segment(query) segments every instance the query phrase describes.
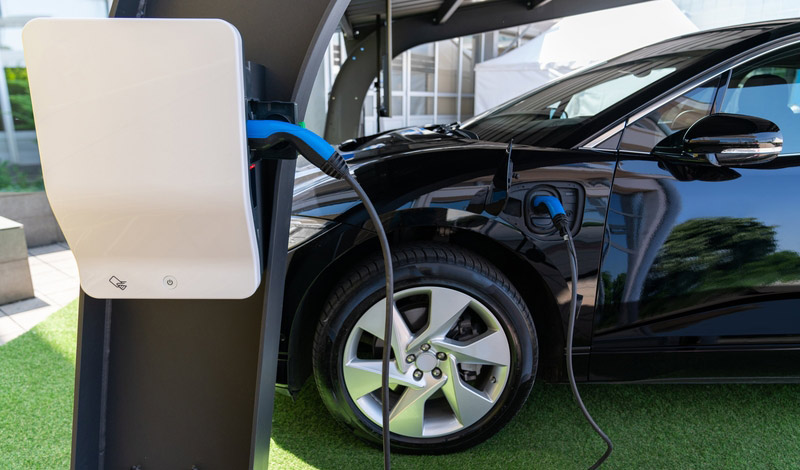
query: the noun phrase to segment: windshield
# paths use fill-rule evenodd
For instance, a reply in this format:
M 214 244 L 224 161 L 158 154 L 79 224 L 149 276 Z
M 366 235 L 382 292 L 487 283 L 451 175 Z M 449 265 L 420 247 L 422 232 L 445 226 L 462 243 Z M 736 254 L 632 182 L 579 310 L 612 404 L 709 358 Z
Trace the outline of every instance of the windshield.
M 464 124 L 463 128 L 475 133 L 483 140 L 507 142 L 513 138 L 516 144 L 540 144 L 544 141 L 554 142 L 563 134 L 570 132 L 585 121 L 647 86 L 675 72 L 686 59 L 680 56 L 647 59 L 611 67 L 603 67 L 578 74 L 536 91 Z
M 685 68 L 707 54 L 762 31 L 758 28 L 718 30 L 674 39 L 643 48 L 547 85 L 475 117 L 464 123 L 461 127 L 478 135 L 481 140 L 508 142 L 513 138 L 515 143 L 533 145 L 554 145 L 585 122 L 651 84 Z

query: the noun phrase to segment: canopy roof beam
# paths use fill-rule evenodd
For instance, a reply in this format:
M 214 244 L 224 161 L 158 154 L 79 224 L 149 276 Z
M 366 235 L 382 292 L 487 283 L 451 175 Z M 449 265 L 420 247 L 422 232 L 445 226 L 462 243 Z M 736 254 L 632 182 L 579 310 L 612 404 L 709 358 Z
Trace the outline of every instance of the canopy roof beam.
M 340 24 L 340 26 L 344 35 L 347 39 L 353 39 L 354 35 L 354 30 L 351 24 L 346 15 L 343 15 Z
M 436 15 L 433 20 L 434 24 L 442 24 L 448 21 L 450 18 L 462 4 L 464 0 L 445 0 L 442 4 Z

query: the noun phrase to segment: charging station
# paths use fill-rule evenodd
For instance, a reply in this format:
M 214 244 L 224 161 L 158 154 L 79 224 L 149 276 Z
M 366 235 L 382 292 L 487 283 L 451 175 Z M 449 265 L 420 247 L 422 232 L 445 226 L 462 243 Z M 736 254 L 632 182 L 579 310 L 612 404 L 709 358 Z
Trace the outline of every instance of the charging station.
M 128 2 L 115 2 L 111 15 L 137 18 L 98 20 L 36 20 L 23 33 L 46 187 L 55 214 L 78 261 L 81 285 L 71 468 L 76 469 L 129 468 L 267 468 L 292 190 L 296 151 L 290 148 L 262 151 L 254 161 L 247 146 L 245 119 L 297 122 L 297 102 L 310 92 L 310 85 L 288 90 L 281 81 L 296 82 L 304 67 L 287 65 L 279 71 L 245 60 L 245 40 L 255 41 L 256 25 L 245 25 L 243 35 L 232 23 L 217 19 L 144 19 L 144 1 L 131 11 Z M 341 13 L 328 2 L 316 2 L 326 9 L 312 19 L 318 26 L 298 39 L 298 47 L 307 46 L 312 59 L 306 66 L 317 67 L 325 47 L 315 37 L 332 34 Z M 226 5 L 217 12 L 173 1 L 157 16 L 226 18 L 238 22 L 247 10 Z

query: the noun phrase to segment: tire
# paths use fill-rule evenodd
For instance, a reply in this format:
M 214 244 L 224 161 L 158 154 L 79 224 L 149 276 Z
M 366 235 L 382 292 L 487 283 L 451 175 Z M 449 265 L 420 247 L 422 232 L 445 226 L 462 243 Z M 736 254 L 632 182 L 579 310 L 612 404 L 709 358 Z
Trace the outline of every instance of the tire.
M 392 448 L 399 451 L 438 454 L 458 451 L 474 446 L 498 432 L 519 410 L 530 393 L 538 363 L 538 342 L 531 316 L 519 293 L 499 270 L 479 256 L 457 247 L 433 243 L 418 243 L 393 250 L 395 277 L 395 302 L 404 322 L 394 324 L 397 343 L 392 352 Z M 380 365 L 385 308 L 384 271 L 382 257 L 376 256 L 363 261 L 336 286 L 326 303 L 314 338 L 313 361 L 315 380 L 324 403 L 335 418 L 364 440 L 376 444 L 381 444 Z

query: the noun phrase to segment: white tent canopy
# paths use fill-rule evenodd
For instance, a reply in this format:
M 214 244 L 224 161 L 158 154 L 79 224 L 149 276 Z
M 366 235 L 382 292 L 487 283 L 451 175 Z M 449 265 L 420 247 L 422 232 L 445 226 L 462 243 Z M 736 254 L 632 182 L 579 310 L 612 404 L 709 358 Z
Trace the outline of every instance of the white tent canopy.
M 477 64 L 475 68 L 475 115 L 542 85 L 567 73 L 665 39 L 697 31 L 697 27 L 669 0 L 658 0 L 568 17 L 559 21 L 545 32 L 518 48 L 499 57 Z

